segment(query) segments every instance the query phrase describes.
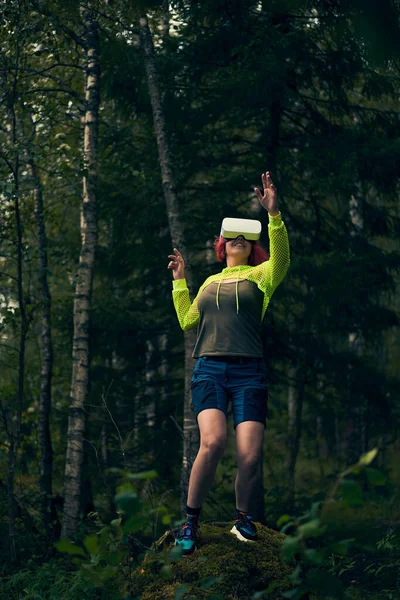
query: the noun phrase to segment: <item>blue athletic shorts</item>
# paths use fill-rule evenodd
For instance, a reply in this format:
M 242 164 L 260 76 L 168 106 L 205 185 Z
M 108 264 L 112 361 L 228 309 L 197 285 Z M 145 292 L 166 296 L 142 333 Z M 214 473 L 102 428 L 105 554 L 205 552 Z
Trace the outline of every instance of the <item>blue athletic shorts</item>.
M 268 410 L 268 396 L 267 369 L 263 358 L 217 357 L 198 357 L 191 379 L 192 403 L 196 418 L 203 409 L 214 408 L 222 410 L 227 417 L 228 413 L 228 403 L 232 401 L 232 408 L 234 428 L 240 423 L 246 421 L 254 421 L 263 422 L 265 427 Z

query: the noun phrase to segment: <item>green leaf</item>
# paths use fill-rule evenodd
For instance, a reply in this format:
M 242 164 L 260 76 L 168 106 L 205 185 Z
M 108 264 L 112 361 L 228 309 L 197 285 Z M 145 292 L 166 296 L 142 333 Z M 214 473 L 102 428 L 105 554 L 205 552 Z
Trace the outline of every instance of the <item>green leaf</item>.
M 381 486 L 385 484 L 386 482 L 386 475 L 377 469 L 369 467 L 366 467 L 365 471 L 367 476 L 368 482 L 370 484 L 376 486 Z
M 299 545 L 299 538 L 291 536 L 287 536 L 284 540 L 282 546 L 282 556 L 284 561 L 291 561 L 295 555 L 299 550 L 300 546 Z
M 132 514 L 140 509 L 140 501 L 136 494 L 133 490 L 126 489 L 122 491 L 115 496 L 116 504 L 117 502 L 118 507 L 128 514 Z
M 110 522 L 111 526 L 116 528 L 117 527 L 121 525 L 121 520 L 122 522 L 121 516 L 120 518 L 114 519 Z
M 306 559 L 306 560 L 312 564 L 316 564 L 318 565 L 323 564 L 324 560 L 325 560 L 323 551 L 312 548 L 308 548 L 310 549 L 305 550 L 304 555 Z
M 324 532 L 324 528 L 320 527 L 320 519 L 314 519 L 298 527 L 298 534 L 304 539 L 315 537 L 319 537 Z
M 290 515 L 286 514 L 285 514 L 280 517 L 279 518 L 276 523 L 277 527 L 279 528 L 284 524 L 291 520 L 292 517 Z
M 106 468 L 106 473 L 109 474 L 117 474 L 122 476 L 126 476 L 127 475 L 127 471 L 123 469 L 115 467 L 111 467 L 107 469 Z
M 322 503 L 322 501 L 317 501 L 312 504 L 310 511 L 310 516 L 314 518 L 318 517 L 317 516 L 317 514 Z
M 293 521 L 289 521 L 280 529 L 280 533 L 284 533 L 289 529 L 292 527 L 293 527 L 294 523 Z
M 174 600 L 181 600 L 189 588 L 189 585 L 187 584 L 183 584 L 176 589 L 175 593 Z
M 222 581 L 223 577 L 222 576 L 218 577 L 209 576 L 202 579 L 200 583 L 201 583 L 201 589 L 207 589 L 211 587 L 216 583 Z
M 343 503 L 347 506 L 351 507 L 354 506 L 363 506 L 363 500 L 362 491 L 359 485 L 356 481 L 349 479 L 343 479 L 341 482 L 339 487 Z
M 104 557 L 110 565 L 117 566 L 119 563 L 121 559 L 120 553 L 116 551 L 109 553 L 107 553 Z
M 139 473 L 128 473 L 127 475 L 127 479 L 132 480 L 144 480 L 153 479 L 158 476 L 158 475 L 157 471 L 153 470 L 149 471 L 147 471 Z
M 89 554 L 94 555 L 99 553 L 99 549 L 98 536 L 94 535 L 92 535 L 86 537 L 83 542 L 84 545 Z
M 337 554 L 342 555 L 346 555 L 348 552 L 349 548 L 354 541 L 356 541 L 356 538 L 348 538 L 350 539 L 341 540 L 332 544 L 329 548 L 330 551 Z
M 300 586 L 300 587 L 295 589 L 286 591 L 282 593 L 282 597 L 287 598 L 291 600 L 299 600 L 305 595 L 308 593 L 308 588 L 304 586 Z
M 166 564 L 164 564 L 160 570 L 160 573 L 163 577 L 168 578 L 170 577 L 172 573 L 172 569 L 170 565 Z
M 86 571 L 90 578 L 95 584 L 100 585 L 106 581 L 114 577 L 117 572 L 117 568 L 110 565 L 103 567 L 94 566 L 90 564 L 84 563 L 82 566 Z
M 301 583 L 301 581 L 299 577 L 301 572 L 301 566 L 302 565 L 298 564 L 288 577 L 289 581 L 294 585 L 297 585 Z
M 376 456 L 378 452 L 378 448 L 374 448 L 374 449 L 362 455 L 359 460 L 358 464 L 364 466 L 368 465 L 373 461 Z
M 252 597 L 252 600 L 257 600 L 266 596 L 275 589 L 280 587 L 282 584 L 279 582 L 274 581 L 265 590 L 259 591 L 254 593 Z
M 178 546 L 173 546 L 171 550 L 169 551 L 168 556 L 168 561 L 171 562 L 176 562 L 181 558 L 183 554 L 183 550 L 182 547 Z
M 145 515 L 140 513 L 132 516 L 122 525 L 121 529 L 123 533 L 130 533 L 136 531 L 146 525 L 148 521 Z
M 86 557 L 86 554 L 83 548 L 74 544 L 68 540 L 66 539 L 61 539 L 61 540 L 55 543 L 55 546 L 58 551 L 72 555 L 82 556 Z

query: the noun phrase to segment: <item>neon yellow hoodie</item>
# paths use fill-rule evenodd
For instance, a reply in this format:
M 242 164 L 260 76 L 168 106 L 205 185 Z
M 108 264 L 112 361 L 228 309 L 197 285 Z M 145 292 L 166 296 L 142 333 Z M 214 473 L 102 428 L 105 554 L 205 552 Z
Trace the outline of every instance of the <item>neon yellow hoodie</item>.
M 181 328 L 187 331 L 197 326 L 199 320 L 198 299 L 205 287 L 214 282 L 219 282 L 236 277 L 236 301 L 237 311 L 239 311 L 238 282 L 241 279 L 246 279 L 255 283 L 264 295 L 262 310 L 259 322 L 262 322 L 270 300 L 274 291 L 284 278 L 290 264 L 290 251 L 287 231 L 280 213 L 273 217 L 269 215 L 268 229 L 270 244 L 270 259 L 256 266 L 243 265 L 235 267 L 226 267 L 221 272 L 207 278 L 200 288 L 192 304 L 187 286 L 186 279 L 174 280 L 172 293 L 174 305 Z M 218 307 L 218 290 L 217 288 L 216 301 Z

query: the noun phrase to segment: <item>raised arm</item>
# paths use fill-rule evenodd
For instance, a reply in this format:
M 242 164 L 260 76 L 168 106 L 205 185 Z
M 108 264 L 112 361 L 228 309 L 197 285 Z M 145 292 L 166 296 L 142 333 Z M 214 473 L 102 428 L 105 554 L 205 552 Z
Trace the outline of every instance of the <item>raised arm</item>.
M 284 278 L 290 265 L 290 251 L 287 231 L 284 223 L 281 217 L 281 213 L 273 217 L 269 216 L 269 220 L 268 229 L 270 245 L 270 256 L 269 260 L 262 264 L 265 271 L 266 286 L 265 290 L 271 298 L 274 291 Z
M 282 220 L 281 215 L 277 205 L 277 192 L 275 187 L 272 182 L 271 177 L 269 172 L 262 174 L 263 195 L 257 187 L 255 191 L 262 206 L 268 211 L 269 217 L 268 229 L 270 245 L 270 259 L 254 269 L 260 271 L 264 291 L 271 297 L 276 288 L 286 275 L 290 262 L 290 252 L 288 236 L 286 228 Z
M 167 268 L 172 269 L 174 279 L 172 295 L 174 305 L 181 328 L 185 331 L 187 331 L 197 326 L 199 315 L 197 303 L 197 298 L 191 303 L 186 280 L 184 276 L 184 259 L 178 250 L 174 248 L 174 255 L 169 255 L 170 261 Z

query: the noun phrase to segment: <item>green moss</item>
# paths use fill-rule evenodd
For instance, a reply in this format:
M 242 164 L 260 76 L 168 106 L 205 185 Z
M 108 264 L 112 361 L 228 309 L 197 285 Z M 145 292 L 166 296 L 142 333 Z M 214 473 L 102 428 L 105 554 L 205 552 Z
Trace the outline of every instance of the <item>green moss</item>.
M 148 555 L 142 565 L 132 574 L 130 594 L 143 600 L 173 600 L 177 589 L 184 584 L 188 586 L 182 597 L 183 599 L 191 597 L 201 600 L 217 596 L 224 600 L 238 599 L 249 600 L 255 592 L 267 589 L 270 584 L 277 583 L 279 587 L 263 596 L 269 600 L 281 598 L 281 592 L 291 587 L 287 577 L 293 568 L 280 560 L 282 542 L 285 536 L 277 533 L 257 523 L 259 538 L 256 542 L 242 542 L 229 532 L 234 523 L 212 523 L 201 525 L 197 551 L 193 554 L 182 558 L 165 566 L 168 556 L 168 551 L 172 548 L 173 542 L 164 548 L 162 552 L 154 555 Z M 212 586 L 206 589 L 201 585 L 210 577 L 219 578 Z

